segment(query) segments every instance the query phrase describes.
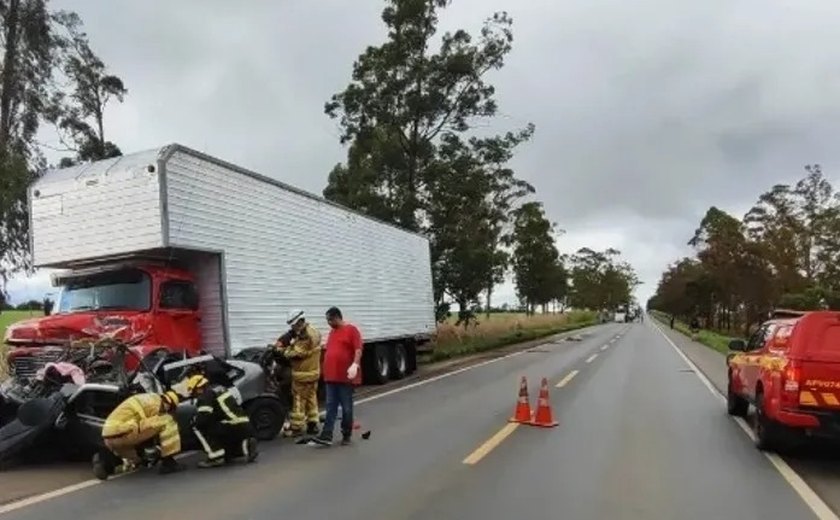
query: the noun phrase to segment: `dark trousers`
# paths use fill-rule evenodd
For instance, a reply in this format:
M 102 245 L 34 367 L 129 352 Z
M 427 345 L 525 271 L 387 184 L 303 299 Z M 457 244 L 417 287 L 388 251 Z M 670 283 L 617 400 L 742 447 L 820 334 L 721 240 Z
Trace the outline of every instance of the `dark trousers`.
M 342 410 L 341 430 L 343 436 L 348 437 L 351 435 L 353 426 L 353 396 L 354 388 L 352 384 L 336 383 L 331 383 L 327 382 L 325 385 L 326 395 L 326 412 L 321 437 L 327 439 L 332 439 L 339 406 Z
M 221 423 L 216 423 L 200 428 L 195 426 L 194 430 L 205 452 L 210 459 L 224 458 L 231 459 L 245 455 L 245 442 L 255 434 L 250 423 L 249 422 L 232 425 Z

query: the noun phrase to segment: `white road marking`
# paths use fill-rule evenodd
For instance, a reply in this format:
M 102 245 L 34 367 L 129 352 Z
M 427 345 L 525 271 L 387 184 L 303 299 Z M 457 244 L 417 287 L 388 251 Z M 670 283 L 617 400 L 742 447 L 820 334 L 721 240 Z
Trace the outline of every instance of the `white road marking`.
M 598 356 L 597 352 L 596 354 L 591 355 L 587 360 L 586 358 L 586 363 L 590 363 L 595 360 Z
M 0 515 L 4 514 L 41 502 L 77 491 L 101 483 L 99 480 L 89 480 L 52 491 L 13 502 L 0 507 Z
M 603 351 L 607 350 L 609 348 L 609 344 L 605 344 L 607 345 L 603 345 L 600 350 Z
M 485 366 L 525 354 L 528 350 L 523 350 L 511 353 L 476 364 L 397 388 L 375 395 L 364 398 L 354 402 L 354 405 L 360 405 L 437 381 Z M 96 485 L 104 483 L 97 479 L 92 479 L 16 501 L 0 506 L 0 515 L 65 495 Z M 194 452 L 185 452 L 182 456 L 187 456 Z
M 763 454 L 775 468 L 783 478 L 795 491 L 816 516 L 819 520 L 840 520 L 840 519 L 804 480 L 782 458 L 775 454 L 763 452 Z M 722 403 L 726 403 L 726 399 L 699 369 L 666 334 L 657 324 L 653 323 L 654 327 L 683 360 L 694 372 L 715 397 Z M 736 423 L 747 435 L 751 440 L 755 440 L 754 432 L 743 418 L 734 418 Z

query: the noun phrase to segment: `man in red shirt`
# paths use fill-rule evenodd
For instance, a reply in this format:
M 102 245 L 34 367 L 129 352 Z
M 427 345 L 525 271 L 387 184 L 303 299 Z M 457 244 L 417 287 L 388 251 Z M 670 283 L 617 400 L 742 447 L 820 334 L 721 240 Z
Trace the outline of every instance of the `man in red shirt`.
M 333 433 L 339 405 L 342 410 L 341 430 L 342 434 L 342 446 L 350 443 L 353 424 L 353 386 L 361 384 L 361 372 L 360 365 L 362 354 L 362 339 L 359 330 L 353 325 L 344 321 L 341 311 L 333 306 L 326 313 L 326 318 L 331 330 L 327 340 L 322 372 L 326 388 L 326 416 L 320 435 L 312 439 L 317 445 L 328 446 L 332 444 Z

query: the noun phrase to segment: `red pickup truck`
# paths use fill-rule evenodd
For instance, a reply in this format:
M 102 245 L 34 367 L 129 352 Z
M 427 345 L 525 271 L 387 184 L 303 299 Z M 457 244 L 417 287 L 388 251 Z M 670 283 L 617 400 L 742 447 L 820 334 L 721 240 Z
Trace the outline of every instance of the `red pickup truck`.
M 727 358 L 728 370 L 727 408 L 730 415 L 746 417 L 750 403 L 755 407 L 755 432 L 757 448 L 764 450 L 777 450 L 802 437 L 820 437 L 840 439 L 840 312 L 826 311 L 816 311 L 803 313 L 778 313 L 771 319 L 762 324 L 748 341 L 732 340 L 729 346 L 731 353 Z

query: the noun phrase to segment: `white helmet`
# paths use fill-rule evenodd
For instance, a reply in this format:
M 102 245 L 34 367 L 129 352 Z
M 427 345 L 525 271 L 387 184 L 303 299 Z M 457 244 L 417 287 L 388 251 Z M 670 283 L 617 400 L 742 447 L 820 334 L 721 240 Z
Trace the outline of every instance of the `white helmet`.
M 305 318 L 305 314 L 303 310 L 296 309 L 289 312 L 287 316 L 287 324 L 292 325 Z

